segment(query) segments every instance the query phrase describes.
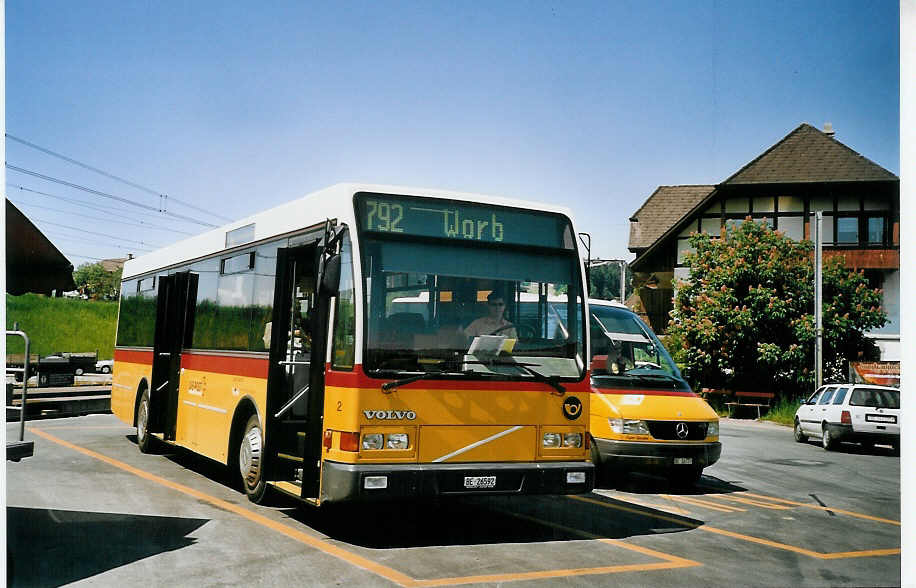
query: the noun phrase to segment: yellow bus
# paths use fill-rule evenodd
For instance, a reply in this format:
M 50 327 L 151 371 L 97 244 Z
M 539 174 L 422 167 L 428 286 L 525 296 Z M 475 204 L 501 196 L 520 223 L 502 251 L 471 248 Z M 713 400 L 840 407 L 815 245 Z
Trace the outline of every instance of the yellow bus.
M 184 447 L 235 469 L 250 500 L 260 503 L 271 487 L 312 504 L 477 494 L 564 494 L 589 492 L 595 483 L 587 432 L 589 408 L 587 300 L 583 295 L 584 269 L 570 212 L 561 207 L 465 193 L 374 185 L 339 184 L 124 263 L 112 388 L 112 410 L 121 420 L 136 426 L 139 449 L 147 453 L 160 443 Z M 547 300 L 558 293 L 566 294 L 564 329 L 556 329 Z M 533 297 L 542 302 L 521 314 L 521 300 Z M 422 310 L 395 301 L 423 299 Z

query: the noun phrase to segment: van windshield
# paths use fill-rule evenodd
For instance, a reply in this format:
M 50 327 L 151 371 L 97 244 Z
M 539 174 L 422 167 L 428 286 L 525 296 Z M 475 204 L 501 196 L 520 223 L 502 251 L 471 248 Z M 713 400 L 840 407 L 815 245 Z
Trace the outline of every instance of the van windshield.
M 593 304 L 590 308 L 590 329 L 592 352 L 591 367 L 594 384 L 599 387 L 610 387 L 674 389 L 689 392 L 689 387 L 667 351 L 652 331 L 629 309 Z

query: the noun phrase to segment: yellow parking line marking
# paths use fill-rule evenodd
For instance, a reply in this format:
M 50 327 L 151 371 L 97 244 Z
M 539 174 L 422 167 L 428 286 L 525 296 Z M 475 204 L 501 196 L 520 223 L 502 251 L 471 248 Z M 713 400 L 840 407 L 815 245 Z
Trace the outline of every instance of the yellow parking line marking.
M 717 511 L 724 512 L 745 512 L 745 510 L 738 507 L 726 506 L 714 504 L 695 498 L 691 497 L 671 495 L 660 495 L 672 500 L 687 503 Z
M 603 538 L 598 540 L 620 547 L 659 558 L 662 562 L 643 564 L 629 564 L 592 568 L 584 568 L 458 577 L 427 580 L 417 580 L 386 566 L 379 564 L 312 536 L 275 521 L 249 510 L 181 484 L 171 481 L 91 450 L 68 442 L 42 430 L 29 428 L 31 432 L 50 441 L 88 456 L 140 477 L 209 503 L 218 508 L 231 512 L 357 567 L 376 574 L 400 586 L 409 587 L 444 586 L 483 582 L 504 582 L 611 573 L 646 571 L 698 566 L 703 565 L 697 562 L 615 540 Z M 579 531 L 580 536 L 586 532 Z
M 168 480 L 91 450 L 75 445 L 39 429 L 29 429 L 34 433 L 48 440 L 101 461 L 130 473 L 209 503 L 216 507 L 239 515 L 249 520 L 278 532 L 286 536 L 344 561 L 350 564 L 374 573 L 402 586 L 416 586 L 415 581 L 406 575 L 328 543 L 321 539 L 311 536 L 246 509 L 189 487 Z
M 776 510 L 791 510 L 792 507 L 747 499 L 735 496 L 723 494 L 715 494 L 707 496 L 714 496 L 719 499 L 726 500 L 759 507 L 762 508 Z
M 657 505 L 647 501 L 638 499 L 625 495 L 618 495 L 620 496 L 615 496 L 615 498 L 626 502 L 657 509 L 674 514 L 689 515 L 692 513 L 685 509 L 671 505 Z
M 780 498 L 749 493 L 744 493 L 745 495 L 757 498 L 781 502 L 797 506 L 819 510 L 828 511 L 868 520 L 899 526 L 902 525 L 900 521 L 893 520 L 835 508 L 809 504 Z
M 797 553 L 818 559 L 837 559 L 894 555 L 902 553 L 900 548 L 827 553 L 822 553 L 766 539 L 755 537 L 704 525 L 698 525 L 689 521 L 629 508 L 624 506 L 577 496 L 568 496 L 568 498 L 589 502 L 610 508 L 643 515 L 649 517 L 668 521 L 699 530 L 730 537 L 737 539 Z

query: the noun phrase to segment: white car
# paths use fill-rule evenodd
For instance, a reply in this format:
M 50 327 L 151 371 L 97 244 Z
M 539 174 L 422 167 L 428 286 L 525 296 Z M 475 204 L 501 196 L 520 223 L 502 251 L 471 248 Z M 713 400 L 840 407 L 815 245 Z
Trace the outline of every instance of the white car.
M 823 386 L 813 393 L 797 410 L 794 421 L 794 434 L 796 442 L 806 442 L 809 435 L 819 436 L 825 450 L 834 449 L 840 441 L 858 442 L 866 446 L 877 444 L 890 444 L 898 454 L 900 445 L 900 391 L 895 388 L 865 384 L 834 384 Z
M 107 374 L 111 372 L 113 364 L 113 360 L 101 360 L 96 362 L 95 367 L 97 373 Z

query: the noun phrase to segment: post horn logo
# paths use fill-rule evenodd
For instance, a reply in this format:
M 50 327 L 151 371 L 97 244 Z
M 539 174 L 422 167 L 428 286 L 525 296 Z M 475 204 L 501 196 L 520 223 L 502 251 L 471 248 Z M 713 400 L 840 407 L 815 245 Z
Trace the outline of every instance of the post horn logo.
M 566 418 L 570 420 L 574 420 L 578 418 L 582 411 L 582 405 L 579 399 L 574 396 L 569 396 L 564 400 L 562 408 L 563 408 L 563 413 Z

